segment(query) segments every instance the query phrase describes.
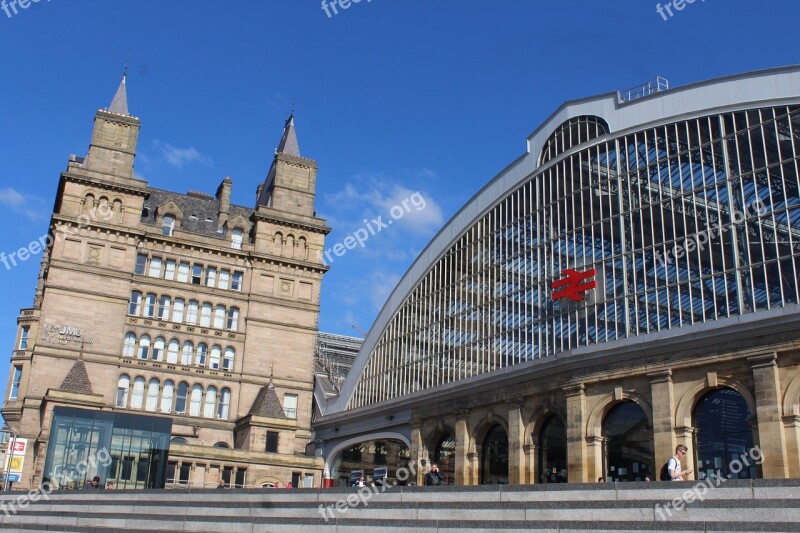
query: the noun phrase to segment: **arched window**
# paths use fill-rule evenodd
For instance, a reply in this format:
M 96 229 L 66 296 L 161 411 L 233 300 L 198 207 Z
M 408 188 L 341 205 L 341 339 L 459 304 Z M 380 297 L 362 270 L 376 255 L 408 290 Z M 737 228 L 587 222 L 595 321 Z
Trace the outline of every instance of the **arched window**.
M 190 403 L 190 408 L 189 412 L 190 416 L 200 416 L 202 403 L 203 390 L 201 385 L 195 384 L 192 388 Z
M 226 310 L 225 306 L 221 305 L 216 305 L 214 313 L 214 322 L 213 327 L 216 329 L 220 329 L 224 328 L 225 322 Z
M 171 298 L 166 295 L 162 295 L 159 301 L 158 318 L 161 320 L 168 321 L 170 317 L 171 302 Z
M 180 342 L 176 339 L 172 339 L 169 343 L 167 354 L 166 363 L 176 364 L 178 361 L 178 356 L 180 349 Z
M 125 337 L 123 351 L 123 357 L 133 357 L 135 352 L 136 338 L 135 334 L 128 332 Z
M 165 339 L 162 337 L 157 337 L 153 345 L 152 356 L 152 360 L 159 361 L 163 360 L 164 355 L 165 343 Z
M 215 413 L 217 390 L 215 386 L 209 386 L 206 391 L 205 406 L 204 404 L 203 416 L 207 418 L 213 418 Z
M 144 316 L 152 319 L 155 315 L 156 302 L 157 298 L 154 293 L 148 293 L 145 300 L 144 311 Z
M 133 391 L 131 401 L 131 409 L 141 409 L 142 407 L 144 398 L 145 380 L 143 377 L 135 377 L 134 382 Z
M 217 448 L 230 449 L 231 447 L 228 443 L 220 441 L 214 444 L 213 447 Z
M 170 439 L 170 443 L 173 444 L 185 445 L 189 443 L 188 442 L 185 438 L 181 437 L 174 437 Z
M 239 308 L 235 307 L 231 307 L 228 313 L 227 329 L 231 331 L 238 331 L 239 312 Z
M 192 357 L 194 352 L 194 346 L 192 342 L 186 341 L 183 346 L 181 358 L 181 365 L 191 365 L 192 361 Z
M 157 378 L 152 378 L 149 382 L 148 386 L 146 402 L 145 409 L 147 411 L 153 412 L 157 410 L 159 394 L 160 390 L 160 382 Z
M 195 365 L 203 367 L 206 363 L 206 359 L 208 351 L 208 346 L 204 343 L 198 344 L 197 351 L 195 361 Z
M 487 433 L 484 439 L 481 449 L 481 457 L 480 484 L 503 484 L 508 483 L 508 440 L 506 432 L 499 424 L 495 424 Z
M 229 388 L 223 388 L 221 392 L 220 400 L 217 414 L 217 418 L 227 420 L 229 416 L 229 409 L 231 397 L 231 392 Z
M 746 456 L 754 447 L 753 429 L 750 423 L 752 414 L 744 397 L 736 390 L 729 388 L 720 388 L 707 393 L 696 405 L 693 414 L 693 427 L 697 429 L 695 447 L 697 460 L 696 465 L 697 479 L 704 479 L 712 474 L 723 479 L 756 479 L 758 472 L 756 463 L 749 460 L 749 466 L 740 461 L 743 466 L 738 472 L 730 467 L 738 457 Z
M 443 483 L 447 485 L 455 483 L 455 440 L 453 435 L 449 433 L 445 433 L 439 440 L 434 450 L 433 462 L 437 464 L 441 473 L 445 476 Z
M 139 348 L 138 359 L 148 359 L 150 348 L 150 337 L 147 335 L 143 335 L 139 340 Z
M 541 483 L 567 483 L 567 438 L 565 424 L 558 416 L 551 416 L 543 425 L 538 437 L 538 455 L 540 478 Z
M 178 323 L 183 322 L 185 301 L 181 298 L 176 298 L 174 303 L 172 321 Z
M 130 379 L 128 375 L 122 374 L 118 381 L 118 385 L 116 403 L 116 407 L 127 407 L 129 390 L 130 386 Z
M 197 324 L 199 302 L 195 300 L 190 300 L 187 313 L 186 323 L 192 325 Z
M 653 479 L 654 452 L 652 428 L 645 412 L 638 404 L 632 401 L 627 401 L 618 404 L 610 410 L 603 421 L 603 431 L 605 451 L 604 456 L 606 462 L 605 471 L 607 481 L 643 481 L 648 476 Z
M 209 361 L 209 369 L 219 369 L 221 354 L 221 347 L 217 345 L 214 345 L 211 350 Z
M 188 391 L 188 385 L 184 382 L 180 382 L 178 387 L 175 408 L 175 412 L 179 414 L 186 414 L 186 407 Z
M 225 351 L 223 362 L 223 370 L 233 370 L 235 354 L 235 350 L 231 347 L 227 347 Z
M 200 325 L 202 327 L 211 327 L 212 304 L 208 302 L 204 302 L 202 307 Z
M 174 232 L 175 225 L 176 219 L 171 215 L 164 215 L 162 223 L 162 235 L 167 236 L 172 236 Z
M 239 228 L 234 228 L 231 233 L 231 248 L 239 250 L 242 248 L 243 238 L 243 230 Z
M 166 413 L 170 413 L 172 410 L 172 405 L 174 393 L 174 383 L 171 379 L 164 382 L 164 383 L 161 395 L 161 404 L 160 408 L 161 412 Z
M 142 292 L 138 291 L 132 291 L 129 306 L 128 314 L 132 316 L 138 316 L 141 314 L 142 298 Z

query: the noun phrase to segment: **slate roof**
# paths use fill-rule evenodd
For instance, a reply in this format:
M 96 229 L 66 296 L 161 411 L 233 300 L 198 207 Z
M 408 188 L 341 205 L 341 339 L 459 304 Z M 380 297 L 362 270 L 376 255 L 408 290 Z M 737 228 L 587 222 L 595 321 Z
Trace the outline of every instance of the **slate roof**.
M 277 418 L 286 418 L 282 405 L 276 393 L 274 385 L 271 382 L 260 390 L 249 412 L 250 415 Z
M 287 120 L 284 127 L 284 132 L 277 148 L 276 153 L 282 153 L 294 156 L 301 157 L 294 124 L 293 113 Z
M 93 394 L 91 383 L 83 360 L 79 359 L 74 364 L 62 383 L 60 388 L 57 390 L 86 394 Z
M 123 74 L 121 82 L 113 99 L 111 104 L 108 109 L 108 111 L 119 114 L 129 115 L 128 108 L 126 86 L 126 74 Z
M 148 188 L 149 197 L 145 202 L 145 208 L 142 213 L 141 220 L 144 224 L 157 225 L 157 208 L 171 200 L 184 212 L 179 229 L 186 231 L 210 237 L 216 237 L 222 240 L 228 239 L 224 234 L 219 232 L 219 203 L 216 198 L 205 195 L 200 196 L 195 193 L 187 195 L 159 189 Z M 239 206 L 231 205 L 229 212 L 229 221 L 240 215 L 249 220 L 254 213 L 254 209 Z

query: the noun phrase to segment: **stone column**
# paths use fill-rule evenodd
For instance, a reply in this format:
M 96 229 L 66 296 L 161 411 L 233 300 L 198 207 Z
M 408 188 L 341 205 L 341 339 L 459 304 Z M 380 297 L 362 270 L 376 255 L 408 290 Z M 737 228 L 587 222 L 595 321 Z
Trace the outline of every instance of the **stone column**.
M 417 419 L 411 420 L 411 447 L 410 452 L 411 460 L 416 472 L 416 485 L 424 485 L 424 480 L 425 472 L 428 462 L 427 452 L 424 448 L 422 441 L 422 423 Z
M 525 444 L 525 426 L 522 414 L 523 401 L 518 401 L 510 404 L 508 413 L 509 429 L 508 433 L 509 455 L 508 461 L 509 477 L 509 484 L 520 484 L 525 483 L 526 473 L 526 468 L 524 448 Z
M 539 482 L 539 478 L 540 472 L 538 472 L 537 460 L 537 446 L 534 444 L 524 446 L 524 451 L 528 474 L 526 482 L 531 484 L 535 484 Z
M 476 452 L 471 452 L 467 454 L 469 468 L 469 484 L 474 485 L 478 485 L 480 482 L 480 468 L 479 461 L 480 455 Z
M 787 454 L 789 474 L 791 478 L 800 478 L 800 416 L 793 415 L 783 417 L 783 422 L 787 438 Z
M 764 459 L 761 466 L 763 479 L 784 479 L 789 477 L 786 453 L 786 439 L 781 418 L 781 392 L 776 353 L 748 358 L 753 372 L 758 432 L 759 438 L 758 443 L 762 451 Z
M 607 477 L 604 466 L 604 456 L 603 458 L 605 438 L 600 436 L 585 437 L 586 447 L 586 464 L 584 470 L 584 476 L 589 479 L 583 481 L 593 482 L 600 477 Z
M 649 474 L 653 481 L 659 475 L 661 466 L 674 454 L 674 450 L 677 444 L 675 433 L 673 428 L 675 412 L 675 405 L 671 370 L 648 374 L 651 386 L 651 403 L 653 410 L 653 430 L 655 465 L 651 465 L 654 470 Z
M 567 416 L 567 445 L 568 479 L 569 483 L 583 483 L 588 482 L 587 461 L 587 451 L 585 437 L 585 431 L 587 419 L 585 388 L 582 383 L 564 388 L 566 398 Z
M 471 484 L 471 477 L 470 473 L 471 467 L 469 456 L 470 437 L 468 433 L 467 418 L 467 411 L 462 411 L 457 414 L 455 430 L 456 449 L 455 452 L 455 485 L 467 485 Z

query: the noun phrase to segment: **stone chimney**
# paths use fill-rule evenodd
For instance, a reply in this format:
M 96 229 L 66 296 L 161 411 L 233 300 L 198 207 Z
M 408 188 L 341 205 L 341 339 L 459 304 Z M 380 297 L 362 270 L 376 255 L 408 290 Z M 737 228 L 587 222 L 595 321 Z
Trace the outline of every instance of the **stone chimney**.
M 224 228 L 229 218 L 230 202 L 232 187 L 232 181 L 230 177 L 226 177 L 222 182 L 217 190 L 216 197 L 219 204 L 218 213 L 219 227 Z

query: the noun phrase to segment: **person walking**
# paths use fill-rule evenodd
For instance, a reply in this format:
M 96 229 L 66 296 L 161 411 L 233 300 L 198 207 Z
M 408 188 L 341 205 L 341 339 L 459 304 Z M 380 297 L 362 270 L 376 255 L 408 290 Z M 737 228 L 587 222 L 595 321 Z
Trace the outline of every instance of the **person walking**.
M 674 456 L 669 459 L 666 466 L 670 480 L 673 481 L 684 481 L 683 475 L 688 475 L 693 473 L 693 470 L 682 470 L 681 463 L 681 458 L 686 456 L 688 448 L 684 445 L 680 444 L 676 448 Z

